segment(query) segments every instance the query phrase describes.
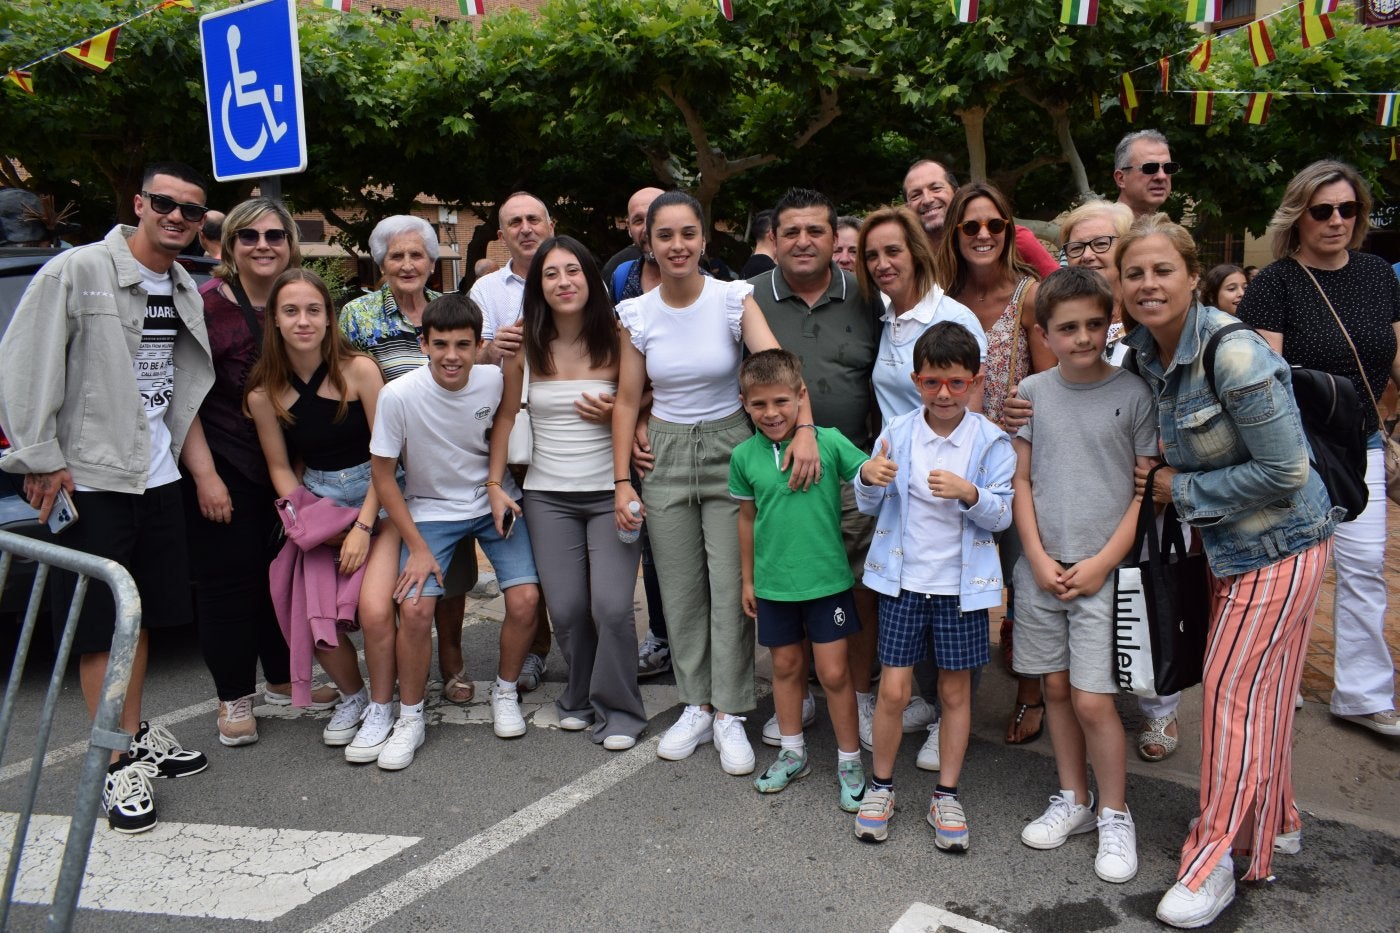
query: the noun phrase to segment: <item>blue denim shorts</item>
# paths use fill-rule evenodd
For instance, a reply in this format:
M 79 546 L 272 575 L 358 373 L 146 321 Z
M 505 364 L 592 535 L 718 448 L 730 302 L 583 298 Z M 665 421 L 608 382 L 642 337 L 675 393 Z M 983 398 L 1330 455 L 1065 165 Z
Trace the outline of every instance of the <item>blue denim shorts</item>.
M 516 521 L 510 537 L 503 540 L 496 530 L 490 513 L 475 518 L 457 521 L 417 522 L 416 527 L 429 547 L 435 560 L 445 573 L 460 542 L 475 538 L 493 567 L 501 590 L 524 584 L 538 584 L 539 580 L 534 561 L 528 532 L 523 516 Z M 423 585 L 421 593 L 410 592 L 407 596 L 441 596 L 444 592 L 440 581 L 430 575 Z M 400 571 L 406 565 L 409 554 L 407 545 L 402 545 Z
M 324 471 L 306 468 L 302 478 L 302 485 L 318 497 L 331 500 L 340 506 L 357 507 L 363 505 L 372 484 L 371 462 L 367 461 L 362 464 L 342 470 Z M 399 466 L 396 472 L 396 477 L 401 490 L 405 487 L 403 467 Z M 387 518 L 387 512 L 381 508 L 379 515 L 380 519 Z

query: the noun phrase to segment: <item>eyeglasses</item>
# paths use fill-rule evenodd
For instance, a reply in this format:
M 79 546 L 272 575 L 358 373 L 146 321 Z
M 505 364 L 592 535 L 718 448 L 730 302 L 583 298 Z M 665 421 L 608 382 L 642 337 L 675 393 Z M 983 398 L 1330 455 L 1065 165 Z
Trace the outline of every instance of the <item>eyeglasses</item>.
M 1327 203 L 1312 205 L 1307 208 L 1308 213 L 1316 222 L 1325 222 L 1331 219 L 1334 210 L 1339 214 L 1342 220 L 1349 220 L 1355 217 L 1359 211 L 1360 205 L 1358 201 L 1353 200 L 1335 204 Z
M 967 220 L 958 225 L 958 229 L 967 237 L 976 237 L 981 229 L 985 227 L 989 234 L 994 236 L 1002 233 L 1007 227 L 1007 221 L 1000 218 L 993 218 L 985 221 Z
M 168 215 L 178 207 L 182 218 L 188 222 L 197 222 L 203 219 L 210 209 L 203 205 L 177 202 L 169 196 L 142 191 L 141 195 L 148 201 L 152 209 L 159 215 Z
M 1102 254 L 1108 251 L 1119 237 L 1115 235 L 1101 235 L 1086 241 L 1072 241 L 1065 244 L 1062 248 L 1063 255 L 1068 259 L 1079 259 L 1087 249 L 1096 254 Z
M 1173 161 L 1165 162 L 1149 162 L 1136 166 L 1129 165 L 1122 167 L 1121 171 L 1130 172 L 1137 169 L 1147 176 L 1156 175 L 1160 171 L 1169 176 L 1176 174 L 1181 169 L 1181 165 Z
M 933 394 L 939 392 L 942 388 L 946 387 L 951 395 L 958 396 L 965 395 L 972 385 L 973 380 L 958 378 L 923 377 L 916 380 L 918 387 L 923 391 Z
M 247 228 L 237 231 L 236 236 L 240 244 L 250 247 L 256 246 L 259 242 L 260 238 L 265 239 L 268 246 L 274 247 L 282 244 L 288 237 L 287 230 L 280 228 L 276 228 L 260 231 Z

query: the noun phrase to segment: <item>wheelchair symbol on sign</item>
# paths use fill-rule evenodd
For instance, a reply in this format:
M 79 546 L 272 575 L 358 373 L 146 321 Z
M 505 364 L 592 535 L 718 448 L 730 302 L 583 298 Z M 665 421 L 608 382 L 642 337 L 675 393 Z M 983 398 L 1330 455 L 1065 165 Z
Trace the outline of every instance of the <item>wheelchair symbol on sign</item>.
M 267 91 L 261 88 L 255 88 L 258 78 L 256 71 L 239 69 L 238 50 L 241 43 L 241 31 L 236 25 L 229 28 L 226 34 L 232 78 L 223 93 L 221 111 L 224 139 L 232 153 L 241 161 L 250 162 L 260 155 L 270 138 L 275 144 L 288 130 L 287 124 L 276 120 Z M 262 108 L 264 120 L 259 129 L 257 140 L 248 147 L 241 146 L 235 138 L 230 122 L 230 100 L 238 107 L 258 105 Z M 283 98 L 283 86 L 277 83 L 272 88 L 272 100 L 281 103 Z

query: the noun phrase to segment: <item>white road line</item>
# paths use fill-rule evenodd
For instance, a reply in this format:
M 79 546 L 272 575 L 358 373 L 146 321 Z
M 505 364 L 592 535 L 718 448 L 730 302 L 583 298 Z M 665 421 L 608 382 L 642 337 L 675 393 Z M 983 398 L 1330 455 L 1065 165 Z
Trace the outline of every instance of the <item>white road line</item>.
M 461 876 L 472 868 L 640 771 L 656 760 L 655 749 L 661 739 L 657 735 L 501 821 L 398 879 L 364 897 L 309 929 L 307 933 L 349 933 L 366 930 L 391 917 L 414 902 Z
M 99 821 L 92 841 L 79 906 L 89 909 L 234 920 L 271 921 L 419 842 L 420 837 L 186 823 L 164 821 L 140 836 L 122 836 Z M 29 828 L 14 898 L 22 903 L 49 904 L 52 900 L 70 822 L 68 817 L 35 814 Z M 0 831 L 7 839 L 14 834 L 16 815 L 0 812 Z M 8 852 L 0 853 L 0 871 L 8 860 Z
M 943 909 L 916 902 L 902 915 L 890 929 L 890 933 L 939 933 L 944 930 L 950 933 L 1007 933 L 999 928 L 968 918 L 963 917 Z

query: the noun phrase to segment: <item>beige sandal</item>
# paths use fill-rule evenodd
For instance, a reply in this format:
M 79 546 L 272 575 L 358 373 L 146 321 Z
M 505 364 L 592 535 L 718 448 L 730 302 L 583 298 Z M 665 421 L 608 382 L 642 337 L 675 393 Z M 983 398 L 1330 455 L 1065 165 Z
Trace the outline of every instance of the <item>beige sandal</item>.
M 1151 762 L 1162 761 L 1174 753 L 1178 747 L 1179 739 L 1165 733 L 1166 727 L 1176 722 L 1178 717 L 1174 714 L 1170 716 L 1146 719 L 1138 736 L 1137 744 L 1139 756 L 1144 760 Z M 1146 751 L 1151 746 L 1160 746 L 1164 751 L 1157 756 Z
M 469 679 L 464 669 L 446 680 L 443 687 L 442 694 L 443 698 L 452 703 L 460 705 L 471 702 L 475 694 L 474 682 Z

